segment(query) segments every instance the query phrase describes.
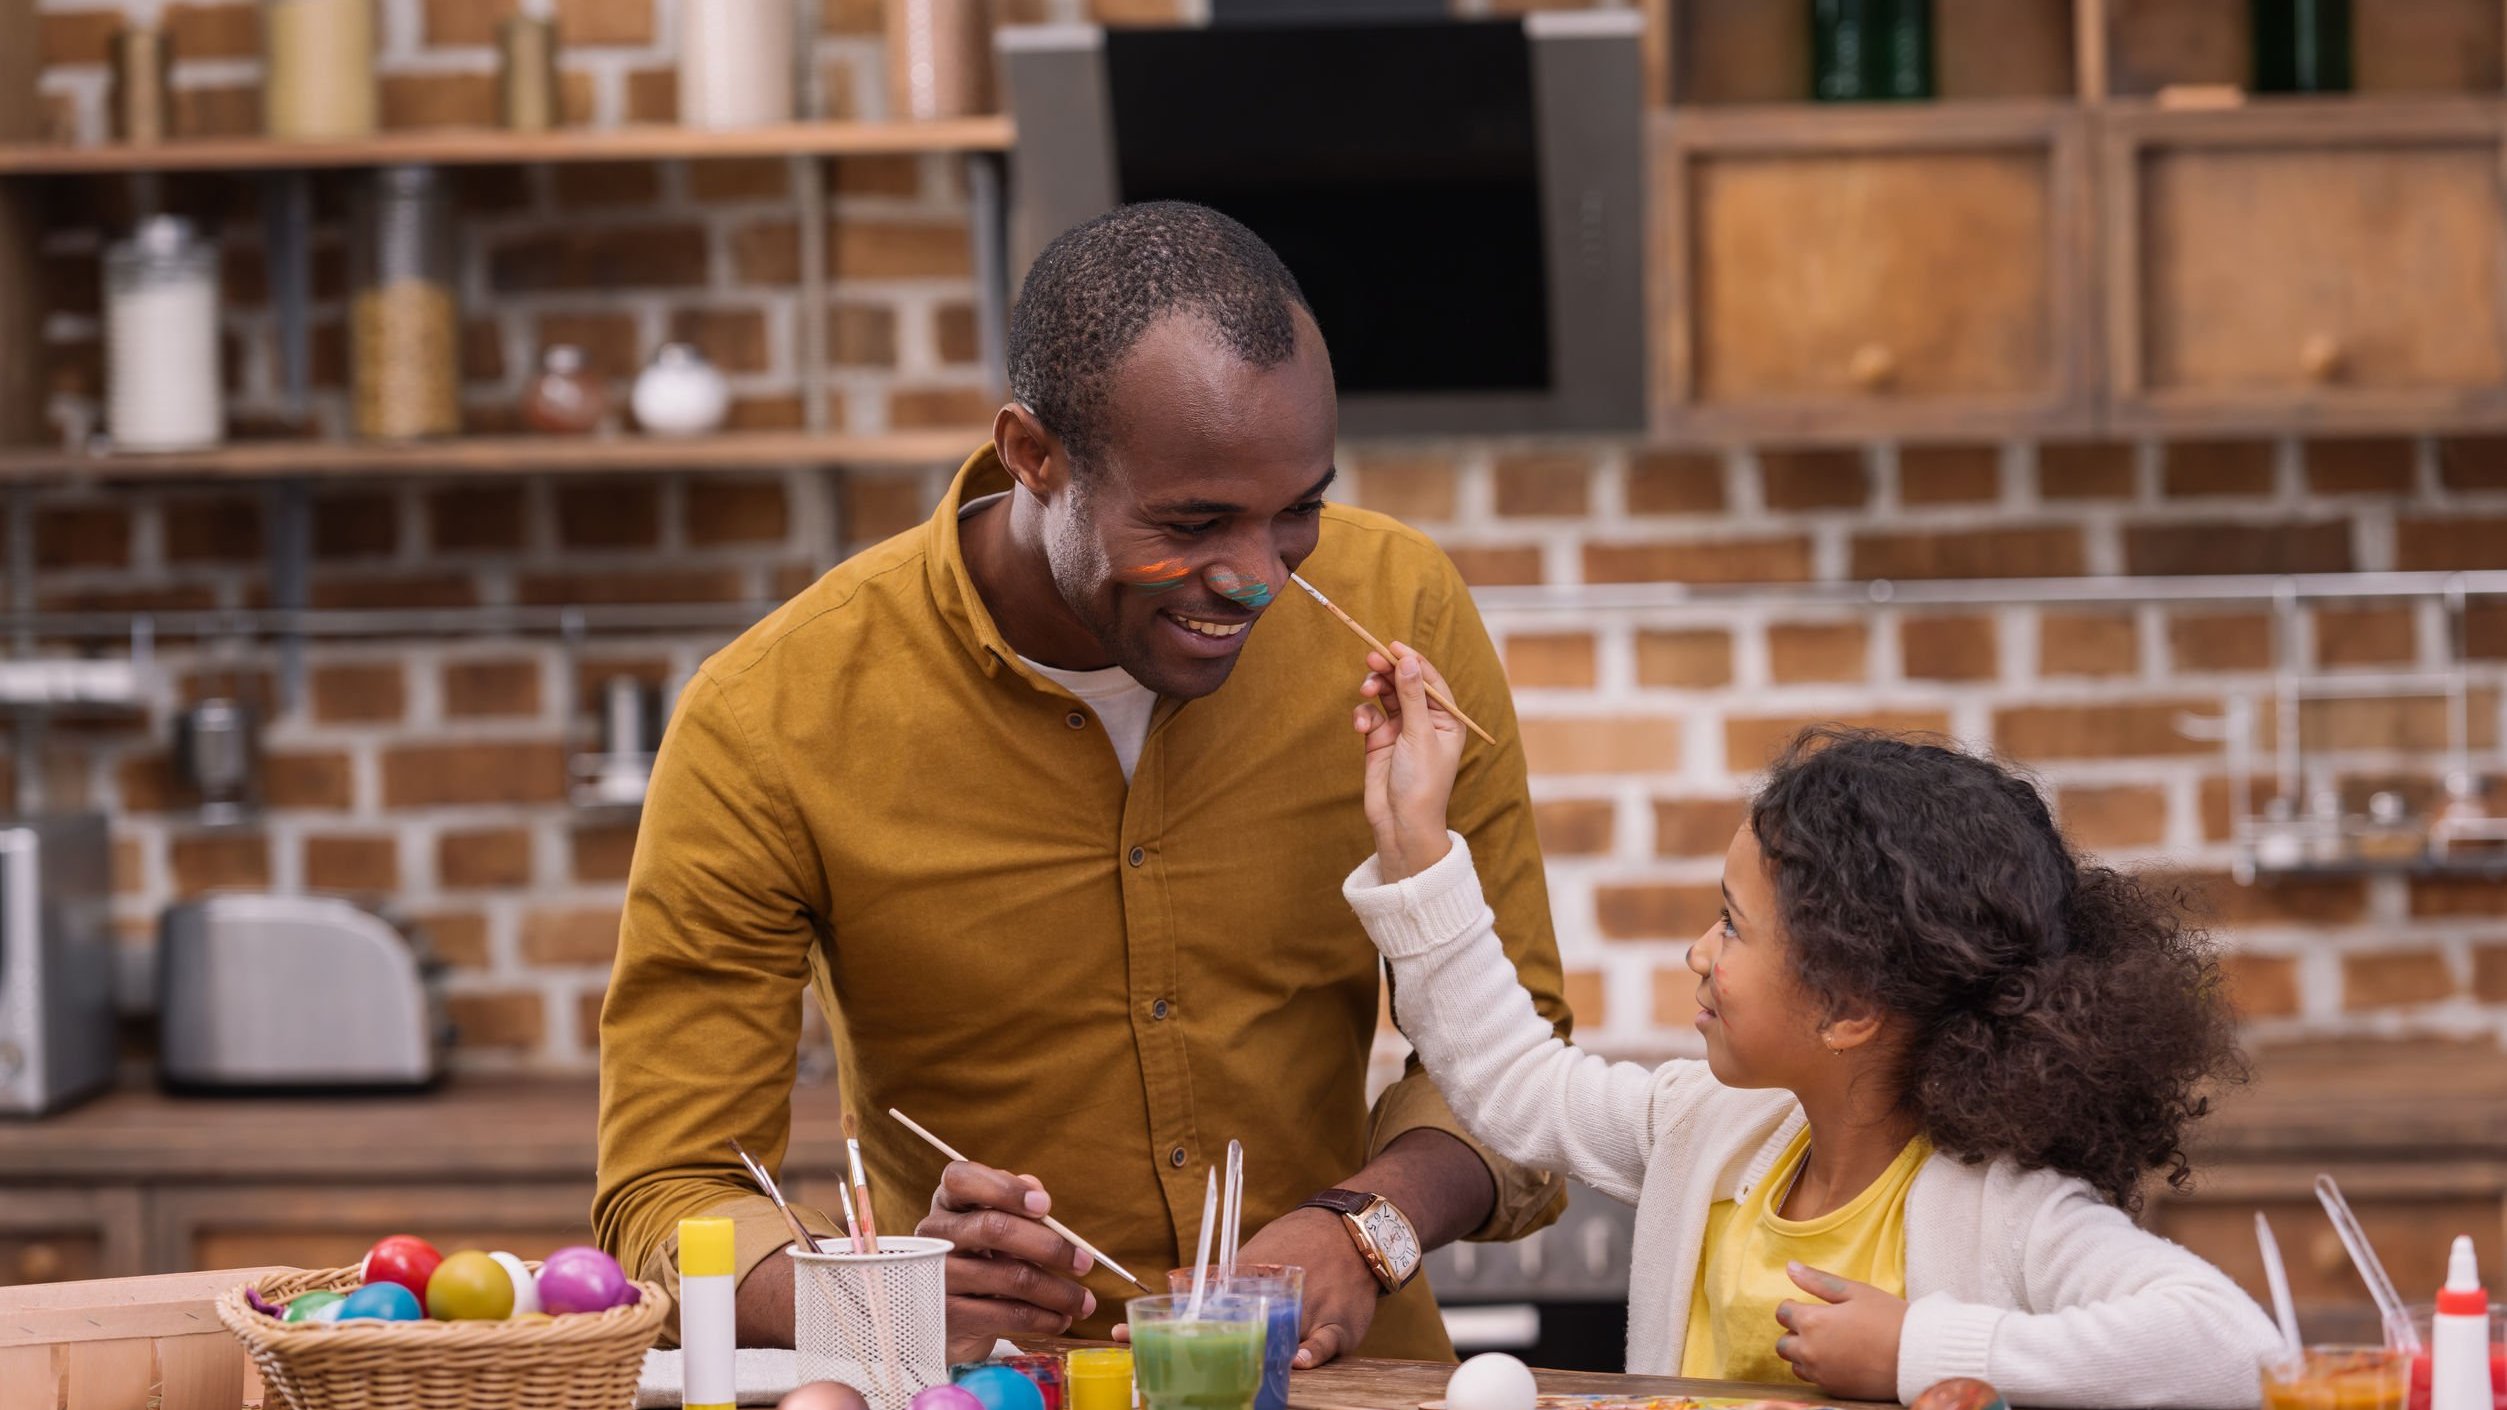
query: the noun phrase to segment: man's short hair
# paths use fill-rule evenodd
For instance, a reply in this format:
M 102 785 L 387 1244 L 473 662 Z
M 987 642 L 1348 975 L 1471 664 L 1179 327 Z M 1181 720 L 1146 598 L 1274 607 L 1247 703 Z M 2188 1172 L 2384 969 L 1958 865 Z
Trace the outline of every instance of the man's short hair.
M 1204 205 L 1160 200 L 1123 206 L 1060 235 L 1043 250 L 1027 273 L 1008 330 L 1008 374 L 1011 393 L 1060 438 L 1074 462 L 1102 448 L 1108 433 L 1113 371 L 1151 326 L 1173 313 L 1199 316 L 1227 348 L 1256 368 L 1272 368 L 1293 357 L 1296 347 L 1295 309 L 1307 304 L 1292 274 L 1262 239 L 1237 221 Z

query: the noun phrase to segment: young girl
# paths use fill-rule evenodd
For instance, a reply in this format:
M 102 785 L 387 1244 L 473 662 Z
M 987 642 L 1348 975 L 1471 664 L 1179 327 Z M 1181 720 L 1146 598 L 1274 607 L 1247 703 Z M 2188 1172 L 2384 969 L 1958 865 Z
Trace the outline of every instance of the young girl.
M 1446 829 L 1445 804 L 1467 737 L 1423 692 L 1435 669 L 1398 643 L 1392 662 L 1376 654 L 1355 723 L 1367 742 L 1365 804 L 1379 851 L 1348 879 L 1344 892 L 1391 965 L 1400 1023 L 1463 1123 L 1504 1156 L 1557 1170 L 1637 1207 L 1629 1325 L 1630 1372 L 1814 1384 L 1832 1396 L 1908 1400 L 1940 1379 L 1976 1376 L 2020 1405 L 2244 1407 L 2258 1403 L 2258 1365 L 2279 1343 L 2263 1312 L 2216 1268 L 2131 1222 L 2145 1171 L 2185 1179 L 2182 1128 L 2206 1109 L 2201 1086 L 2240 1063 L 2207 945 L 2167 904 L 2122 874 L 2076 860 L 2030 784 L 1983 759 L 1902 738 L 1835 730 L 1806 732 L 1778 763 L 1726 851 L 1721 918 L 1688 951 L 1707 1058 L 1648 1069 L 1579 1052 L 1539 1018 L 1504 956 L 1463 840 Z

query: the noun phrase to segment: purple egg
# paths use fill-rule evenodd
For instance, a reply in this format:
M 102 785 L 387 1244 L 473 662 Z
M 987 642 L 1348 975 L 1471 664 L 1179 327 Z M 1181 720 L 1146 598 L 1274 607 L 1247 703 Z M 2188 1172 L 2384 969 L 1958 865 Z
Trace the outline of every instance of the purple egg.
M 543 1310 L 554 1315 L 597 1312 L 635 1300 L 638 1294 L 616 1261 L 600 1250 L 584 1246 L 573 1246 L 553 1252 L 545 1262 L 536 1282 Z
M 972 1393 L 957 1385 L 951 1384 L 930 1387 L 917 1393 L 909 1403 L 909 1410 L 983 1410 L 983 1402 Z

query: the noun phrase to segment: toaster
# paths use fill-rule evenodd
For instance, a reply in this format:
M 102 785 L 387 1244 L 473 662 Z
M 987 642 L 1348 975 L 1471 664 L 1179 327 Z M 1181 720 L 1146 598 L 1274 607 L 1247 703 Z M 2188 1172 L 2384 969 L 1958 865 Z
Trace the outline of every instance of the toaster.
M 90 813 L 19 818 L 0 822 L 0 1114 L 39 1116 L 108 1085 L 115 1074 L 118 1040 L 114 990 L 116 944 L 108 913 L 111 893 L 108 829 L 104 815 Z
M 170 906 L 161 920 L 158 965 L 161 1077 L 175 1090 L 416 1090 L 437 1079 L 450 1038 L 439 982 L 442 966 L 433 960 L 422 935 L 373 909 L 335 896 L 218 893 Z

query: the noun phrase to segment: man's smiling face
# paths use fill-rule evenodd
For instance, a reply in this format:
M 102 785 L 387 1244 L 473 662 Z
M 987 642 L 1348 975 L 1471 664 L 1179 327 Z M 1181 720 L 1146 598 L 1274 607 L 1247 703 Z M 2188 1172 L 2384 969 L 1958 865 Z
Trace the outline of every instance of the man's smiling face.
M 1130 676 L 1161 694 L 1190 700 L 1212 693 L 1225 681 L 1262 612 L 1291 588 L 1287 577 L 1316 547 L 1324 492 L 1332 480 L 1337 401 L 1320 332 L 1300 309 L 1296 355 L 1267 369 L 1247 363 L 1192 314 L 1172 315 L 1149 328 L 1117 366 L 1103 450 L 1070 470 L 1071 484 L 1048 505 L 1044 541 L 1054 581 L 1068 608 Z

